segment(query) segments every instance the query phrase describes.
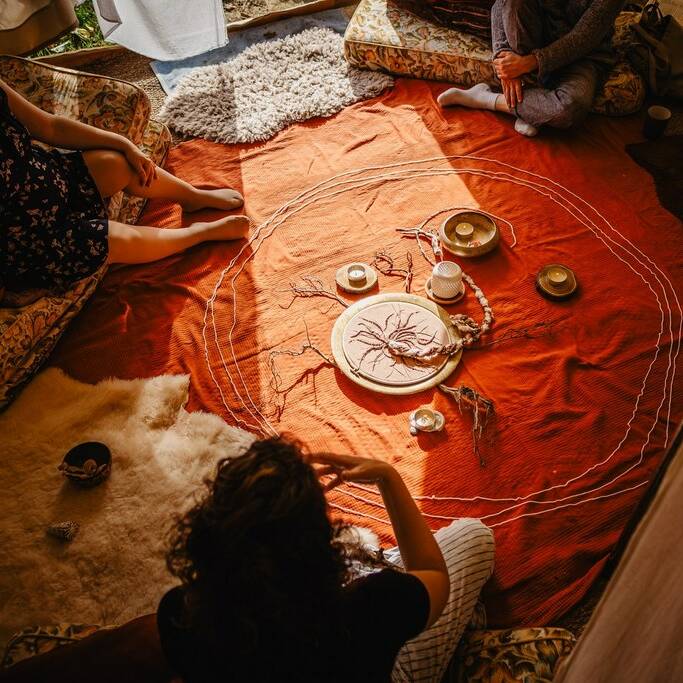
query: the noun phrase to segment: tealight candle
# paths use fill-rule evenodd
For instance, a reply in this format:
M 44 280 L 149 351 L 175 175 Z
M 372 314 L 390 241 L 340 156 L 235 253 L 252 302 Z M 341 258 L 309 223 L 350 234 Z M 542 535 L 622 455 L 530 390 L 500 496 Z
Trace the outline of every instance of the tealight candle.
M 568 278 L 568 274 L 564 269 L 556 268 L 551 268 L 547 273 L 547 277 L 549 282 L 552 287 L 557 288 L 561 288 L 565 286 L 567 282 Z
M 463 241 L 467 241 L 471 239 L 474 233 L 474 227 L 471 223 L 465 222 L 456 224 L 455 231 L 457 237 Z
M 435 421 L 435 415 L 433 411 L 425 408 L 417 410 L 415 414 L 415 423 L 417 427 L 421 430 L 430 430 L 434 427 Z
M 366 271 L 365 267 L 359 264 L 354 264 L 349 267 L 347 271 L 347 275 L 349 282 L 355 284 L 360 283 L 366 280 Z

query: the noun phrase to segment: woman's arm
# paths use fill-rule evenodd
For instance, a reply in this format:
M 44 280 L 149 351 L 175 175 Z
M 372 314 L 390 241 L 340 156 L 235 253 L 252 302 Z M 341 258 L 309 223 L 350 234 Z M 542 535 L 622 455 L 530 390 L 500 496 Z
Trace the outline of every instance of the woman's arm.
M 501 52 L 508 51 L 512 51 L 507 39 L 505 32 L 501 6 L 502 0 L 497 0 L 494 4 L 491 10 L 492 51 L 494 60 Z
M 110 149 L 118 151 L 125 155 L 128 161 L 138 174 L 143 185 L 149 185 L 156 174 L 154 164 L 128 139 L 118 134 L 102 130 L 84 123 L 66 117 L 48 113 L 32 104 L 0 80 L 0 87 L 7 93 L 9 107 L 15 117 L 25 126 L 32 138 L 54 147 L 75 150 L 100 149 Z
M 545 47 L 533 51 L 538 63 L 539 78 L 543 78 L 552 72 L 588 55 L 599 46 L 612 29 L 615 21 L 624 4 L 624 0 L 593 0 L 570 32 Z
M 314 461 L 325 465 L 320 471 L 321 475 L 334 474 L 333 480 L 324 487 L 329 490 L 343 481 L 375 483 L 379 488 L 386 506 L 395 534 L 405 569 L 422 581 L 429 595 L 430 603 L 430 612 L 427 627 L 431 626 L 441 614 L 446 604 L 450 590 L 450 584 L 448 572 L 441 550 L 398 472 L 389 464 L 380 460 L 328 454 L 314 455 Z

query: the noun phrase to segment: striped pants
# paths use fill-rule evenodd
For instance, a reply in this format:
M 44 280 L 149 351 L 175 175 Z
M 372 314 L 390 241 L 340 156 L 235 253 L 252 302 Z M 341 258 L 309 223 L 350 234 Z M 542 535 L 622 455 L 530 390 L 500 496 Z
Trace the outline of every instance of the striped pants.
M 447 564 L 450 581 L 450 594 L 442 615 L 431 627 L 405 644 L 398 654 L 392 675 L 392 683 L 440 683 L 461 637 L 473 614 L 481 589 L 493 572 L 494 556 L 494 543 L 492 531 L 479 520 L 463 518 L 436 532 L 435 536 Z M 402 561 L 397 547 L 385 552 L 386 559 L 400 566 Z

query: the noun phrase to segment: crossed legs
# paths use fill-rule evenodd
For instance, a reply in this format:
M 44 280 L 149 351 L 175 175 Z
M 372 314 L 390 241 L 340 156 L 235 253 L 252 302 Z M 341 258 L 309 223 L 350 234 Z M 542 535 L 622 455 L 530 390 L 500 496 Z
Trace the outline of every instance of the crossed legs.
M 207 190 L 194 187 L 188 183 L 157 167 L 157 177 L 147 186 L 142 185 L 123 154 L 112 150 L 91 150 L 83 153 L 84 160 L 102 196 L 108 197 L 123 189 L 134 195 L 147 198 L 160 198 L 177 201 L 185 211 L 196 211 L 203 208 L 212 208 L 230 211 L 243 205 L 242 195 L 231 189 Z M 239 239 L 248 235 L 249 221 L 245 216 L 228 216 L 213 222 L 196 222 L 185 228 L 163 229 L 109 221 L 109 262 L 130 264 L 151 262 L 182 251 L 201 242 Z
M 588 59 L 582 59 L 554 73 L 548 83 L 524 88 L 521 102 L 513 108 L 509 107 L 503 95 L 493 92 L 487 84 L 480 83 L 467 90 L 452 88 L 441 94 L 438 99 L 440 106 L 452 106 L 456 105 L 505 112 L 519 117 L 514 128 L 524 135 L 534 135 L 539 127 L 545 125 L 558 128 L 568 128 L 580 122 L 590 110 L 599 82 L 600 74 L 594 62 Z M 554 18 L 543 14 L 549 9 L 534 0 L 497 0 L 492 9 L 492 28 L 494 33 L 503 31 L 510 49 L 517 54 L 525 55 L 548 42 L 544 23 L 553 22 Z

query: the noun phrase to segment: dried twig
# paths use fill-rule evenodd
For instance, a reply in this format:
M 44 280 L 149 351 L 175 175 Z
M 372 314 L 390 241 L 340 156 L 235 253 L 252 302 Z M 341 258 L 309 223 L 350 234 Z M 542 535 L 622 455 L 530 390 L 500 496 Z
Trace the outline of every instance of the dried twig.
M 404 237 L 411 237 L 415 239 L 418 247 L 422 255 L 432 266 L 436 264 L 437 260 L 443 256 L 443 252 L 438 234 L 430 230 L 418 227 L 416 228 L 399 228 L 395 229 Z M 424 249 L 421 240 L 429 242 L 434 257 L 432 259 Z
M 336 366 L 335 360 L 319 349 L 316 345 L 312 343 L 307 325 L 304 320 L 304 324 L 306 331 L 306 341 L 299 350 L 281 349 L 272 350 L 269 354 L 269 365 L 273 378 L 271 382 L 271 386 L 276 393 L 283 393 L 289 390 L 281 390 L 281 385 L 282 379 L 276 365 L 275 359 L 280 356 L 284 355 L 292 357 L 299 357 L 303 355 L 308 351 L 312 351 L 322 358 L 328 365 Z
M 290 283 L 290 290 L 293 294 L 293 298 L 287 306 L 279 306 L 284 309 L 289 309 L 297 298 L 319 297 L 326 298 L 333 300 L 347 308 L 350 304 L 340 297 L 335 291 L 328 289 L 323 281 L 319 277 L 307 275 L 301 277 L 303 284 L 298 284 Z
M 535 339 L 550 335 L 553 329 L 558 323 L 558 321 L 548 321 L 550 322 L 541 321 L 525 327 L 509 329 L 503 334 L 497 338 L 485 343 L 471 347 L 471 350 L 480 350 L 486 347 L 519 339 Z
M 383 274 L 388 276 L 403 277 L 404 283 L 406 293 L 410 293 L 411 286 L 413 278 L 413 260 L 411 252 L 406 252 L 406 258 L 407 268 L 398 268 L 395 264 L 393 257 L 387 252 L 383 250 L 376 252 L 372 265 Z
M 493 401 L 483 396 L 473 389 L 467 386 L 453 387 L 449 387 L 440 383 L 438 388 L 455 400 L 462 414 L 464 408 L 472 413 L 472 433 L 474 453 L 478 458 L 481 466 L 485 466 L 485 462 L 479 448 L 479 442 L 490 419 L 494 414 L 495 410 Z

